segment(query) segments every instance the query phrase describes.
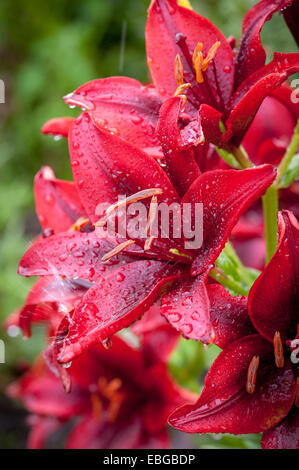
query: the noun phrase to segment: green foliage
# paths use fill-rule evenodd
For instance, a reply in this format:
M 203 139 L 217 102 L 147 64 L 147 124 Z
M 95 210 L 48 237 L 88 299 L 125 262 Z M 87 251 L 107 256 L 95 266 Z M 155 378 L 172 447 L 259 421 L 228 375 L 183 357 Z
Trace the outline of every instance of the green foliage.
M 281 188 L 285 188 L 291 185 L 299 176 L 299 154 L 295 154 L 292 159 L 288 167 L 282 177 L 279 186 Z

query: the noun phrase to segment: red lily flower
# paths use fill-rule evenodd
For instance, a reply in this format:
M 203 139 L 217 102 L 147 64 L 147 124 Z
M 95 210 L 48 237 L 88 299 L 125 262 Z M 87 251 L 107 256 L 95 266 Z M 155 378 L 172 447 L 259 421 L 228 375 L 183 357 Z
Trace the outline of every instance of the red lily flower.
M 235 58 L 230 44 L 214 25 L 190 9 L 179 6 L 176 0 L 153 0 L 149 9 L 149 14 L 146 30 L 146 42 L 148 63 L 154 83 L 161 96 L 165 99 L 173 95 L 178 86 L 183 87 L 187 98 L 186 109 L 194 118 L 198 112 L 206 139 L 219 146 L 229 149 L 240 144 L 261 103 L 274 89 L 282 84 L 288 76 L 299 70 L 299 55 L 275 53 L 272 62 L 264 66 L 266 55 L 260 40 L 260 32 L 264 24 L 273 14 L 291 4 L 291 0 L 263 0 L 256 5 L 246 14 L 243 24 L 243 32 L 239 50 Z
M 175 411 L 168 422 L 176 428 L 188 432 L 228 432 L 236 434 L 265 432 L 262 442 L 263 447 L 299 448 L 298 421 L 298 366 L 290 361 L 290 354 L 287 347 L 298 335 L 297 329 L 299 318 L 296 306 L 298 302 L 299 223 L 291 213 L 284 211 L 279 214 L 279 244 L 274 256 L 250 290 L 248 301 L 248 310 L 251 321 L 258 334 L 248 330 L 249 336 L 242 336 L 238 333 L 247 315 L 236 318 L 236 324 L 231 322 L 230 327 L 236 341 L 232 342 L 229 333 L 225 342 L 218 344 L 225 349 L 218 357 L 207 375 L 203 392 L 195 405 L 187 405 Z M 219 306 L 216 306 L 218 311 L 216 316 L 220 323 L 220 331 L 225 320 L 220 316 Z M 228 312 L 233 307 L 227 306 Z M 228 315 L 225 311 L 224 318 Z
M 275 90 L 273 93 L 264 100 L 257 113 L 242 142 L 242 144 L 248 153 L 250 158 L 256 165 L 266 163 L 277 165 L 283 156 L 293 135 L 296 124 L 299 117 L 299 104 L 292 102 L 292 95 L 293 91 L 288 85 L 283 85 Z M 272 116 L 280 116 L 279 121 Z
M 291 96 L 293 91 L 288 85 L 284 85 L 275 90 L 272 94 L 265 99 L 259 109 L 242 142 L 243 146 L 247 152 L 251 160 L 257 165 L 265 163 L 270 163 L 274 165 L 278 165 L 286 151 L 294 132 L 297 121 L 299 118 L 299 104 L 292 101 Z M 244 265 L 263 270 L 265 258 L 265 246 L 263 220 L 263 216 L 261 204 L 255 204 L 239 221 L 233 230 L 231 240 Z M 293 211 L 297 218 L 299 217 L 298 192 L 298 183 L 294 182 L 290 187 L 279 190 L 279 208 Z M 279 116 L 281 119 L 273 119 L 273 116 Z
M 204 284 L 206 273 L 219 255 L 234 225 L 243 211 L 258 197 L 263 193 L 275 178 L 275 170 L 269 165 L 240 171 L 230 170 L 220 170 L 203 174 L 196 179 L 182 199 L 180 204 L 202 202 L 204 207 L 203 222 L 203 246 L 195 250 L 185 250 L 184 239 L 151 239 L 150 250 L 144 249 L 145 239 L 128 240 L 129 244 L 119 245 L 116 238 L 98 238 L 96 231 L 84 233 L 78 231 L 57 233 L 37 243 L 24 255 L 18 268 L 21 275 L 62 276 L 69 278 L 78 278 L 94 283 L 78 303 L 72 316 L 68 316 L 69 330 L 59 356 L 59 361 L 68 362 L 98 341 L 103 341 L 141 316 L 159 297 L 162 289 L 168 288 L 179 278 L 179 288 L 185 290 L 191 285 Z M 117 136 L 95 127 L 88 115 L 82 115 L 73 123 L 69 132 L 69 142 L 74 179 L 79 195 L 88 217 L 93 222 L 97 222 L 96 207 L 102 201 L 114 204 L 119 193 L 133 195 L 146 194 L 153 188 L 159 190 L 159 199 L 168 204 L 181 200 L 164 171 L 152 157 Z M 197 318 L 192 319 L 186 314 L 186 320 L 175 324 L 176 328 L 188 337 L 212 342 L 213 332 L 210 324 L 208 306 L 193 298 L 198 305 Z M 191 274 L 204 276 L 193 280 L 187 272 L 191 264 Z M 117 257 L 111 256 L 118 253 Z
M 28 441 L 28 448 L 39 448 L 44 446 L 48 437 L 67 422 L 71 424 L 75 417 L 77 421 L 73 424 L 65 444 L 65 448 L 167 448 L 169 444 L 166 426 L 168 414 L 185 400 L 191 400 L 193 395 L 186 390 L 178 388 L 167 373 L 165 362 L 152 360 L 149 364 L 147 358 L 142 352 L 148 348 L 138 350 L 134 349 L 118 337 L 115 337 L 113 350 L 107 352 L 102 345 L 96 346 L 74 361 L 68 371 L 72 381 L 72 392 L 65 394 L 59 378 L 55 377 L 40 358 L 32 369 L 17 383 L 11 385 L 7 391 L 11 396 L 21 399 L 29 412 L 33 414 L 29 422 L 32 428 Z

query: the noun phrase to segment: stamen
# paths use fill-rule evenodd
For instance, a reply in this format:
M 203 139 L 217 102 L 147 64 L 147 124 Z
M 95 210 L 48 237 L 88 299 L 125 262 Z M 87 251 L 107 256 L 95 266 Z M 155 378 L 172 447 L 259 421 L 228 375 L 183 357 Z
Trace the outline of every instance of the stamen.
M 203 58 L 202 50 L 203 46 L 203 43 L 198 43 L 194 50 L 192 59 L 193 65 L 196 75 L 196 80 L 199 84 L 204 82 L 203 72 L 205 72 L 210 64 L 213 60 L 220 45 L 220 41 L 216 41 L 209 50 L 205 58 Z
M 256 380 L 258 367 L 259 365 L 259 356 L 253 356 L 253 357 L 249 365 L 247 375 L 246 389 L 247 393 L 252 394 L 254 393 L 255 389 Z
M 111 423 L 115 422 L 121 406 L 123 397 L 121 393 L 119 397 L 116 397 L 110 401 L 110 403 L 108 407 L 108 421 Z
M 150 250 L 151 246 L 153 242 L 156 237 L 152 236 L 151 236 L 147 239 L 146 240 L 144 244 L 144 251 L 146 251 Z
M 128 240 L 120 244 L 102 257 L 101 261 L 104 262 L 108 261 L 110 259 L 118 254 L 129 246 L 134 244 L 135 243 L 134 240 Z
M 196 80 L 199 84 L 204 82 L 204 79 L 202 71 L 203 71 L 203 64 L 204 62 L 203 55 L 200 48 L 197 46 L 201 45 L 202 47 L 202 45 L 200 42 L 196 47 L 194 52 L 193 55 L 193 65 L 196 75 Z
M 98 389 L 105 398 L 109 400 L 108 411 L 108 422 L 114 422 L 117 417 L 119 410 L 124 398 L 124 394 L 119 391 L 122 386 L 122 380 L 119 378 L 113 378 L 110 382 L 104 377 L 100 377 L 98 381 Z
M 156 219 L 157 214 L 158 210 L 157 201 L 157 196 L 153 196 L 151 200 L 149 211 L 149 213 L 146 226 L 146 234 L 149 235 L 152 227 Z
M 159 195 L 163 193 L 163 190 L 160 188 L 149 188 L 151 189 L 146 189 L 138 192 L 134 194 L 111 205 L 105 212 L 106 216 L 111 214 L 116 211 L 120 208 L 125 206 L 139 201 L 140 200 L 151 197 L 155 195 Z
M 79 217 L 76 222 L 69 228 L 69 232 L 79 231 L 83 228 L 89 223 L 89 219 L 84 217 Z
M 107 396 L 111 396 L 116 393 L 115 392 L 121 388 L 122 384 L 122 380 L 119 378 L 113 378 L 109 383 L 106 388 L 106 392 Z
M 102 402 L 97 393 L 93 393 L 91 396 L 92 407 L 93 413 L 96 418 L 96 419 L 100 421 L 102 416 L 103 408 Z
M 105 216 L 103 216 L 103 217 L 94 224 L 93 223 L 94 227 L 104 227 L 107 223 L 108 218 Z
M 204 43 L 198 42 L 194 50 L 192 58 L 193 64 L 196 59 L 199 53 L 202 52 L 203 44 Z
M 154 222 L 155 222 L 158 211 L 157 200 L 157 196 L 153 196 L 151 200 L 149 211 L 149 213 L 146 226 L 146 235 L 150 235 Z M 144 247 L 144 251 L 148 251 L 151 247 L 153 241 L 156 237 L 152 235 L 145 241 Z
M 273 339 L 274 349 L 275 361 L 276 365 L 278 368 L 282 368 L 284 365 L 284 352 L 280 334 L 279 331 L 276 331 L 276 332 Z
M 177 54 L 175 58 L 174 64 L 175 76 L 176 81 L 178 86 L 182 85 L 184 82 L 184 75 L 183 66 L 181 58 L 179 54 Z
M 295 404 L 296 407 L 299 407 L 299 378 L 297 378 L 296 383 L 296 389 Z
M 216 41 L 209 50 L 203 62 L 203 66 L 202 70 L 205 71 L 206 71 L 208 67 L 211 62 L 215 57 L 218 49 L 220 47 L 221 43 L 220 41 Z
M 178 87 L 175 92 L 173 96 L 182 96 L 185 91 L 191 87 L 191 84 L 189 83 L 185 83 L 179 86 Z

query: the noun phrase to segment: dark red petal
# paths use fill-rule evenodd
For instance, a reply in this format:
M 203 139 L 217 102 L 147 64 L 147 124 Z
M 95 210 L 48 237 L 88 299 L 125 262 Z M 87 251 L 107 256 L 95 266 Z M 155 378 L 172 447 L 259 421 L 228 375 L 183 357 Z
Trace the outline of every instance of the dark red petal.
M 56 232 L 60 232 L 68 230 L 75 221 L 80 217 L 86 216 L 76 188 L 73 182 L 65 181 L 56 179 L 55 175 L 50 167 L 44 167 L 36 174 L 34 182 L 34 188 L 36 211 L 41 225 L 43 229 L 51 228 Z
M 100 214 L 96 215 L 98 203 L 106 203 L 110 204 L 116 201 L 119 195 L 131 195 L 141 190 L 158 187 L 162 189 L 163 193 L 160 199 L 166 202 L 178 200 L 178 196 L 165 173 L 156 161 L 147 154 L 116 136 L 95 127 L 88 114 L 84 114 L 74 122 L 70 132 L 69 145 L 73 174 L 83 204 L 92 222 L 97 222 Z
M 299 449 L 299 409 L 296 407 L 294 407 L 284 420 L 275 427 L 265 432 L 263 435 L 261 443 L 263 449 Z
M 226 122 L 227 130 L 226 140 L 233 135 L 235 144 L 239 145 L 243 138 L 245 133 L 252 121 L 265 97 L 271 94 L 275 88 L 279 86 L 285 81 L 287 77 L 299 71 L 299 54 L 295 53 L 291 54 L 274 53 L 274 58 L 270 63 L 251 75 L 246 81 L 242 83 L 233 96 L 232 105 L 232 110 L 230 115 Z
M 89 391 L 91 385 L 97 385 L 99 377 L 103 376 L 108 377 L 118 377 L 125 383 L 133 383 L 134 388 L 145 387 L 147 383 L 147 379 L 145 379 L 145 366 L 144 359 L 139 349 L 133 348 L 118 336 L 116 334 L 113 338 L 113 346 L 108 350 L 99 342 L 92 347 L 85 353 L 75 359 L 69 369 L 73 380 L 82 388 Z M 61 334 L 63 331 L 63 327 L 68 325 L 68 321 L 64 321 L 64 325 L 61 325 Z M 60 346 L 58 344 L 58 351 Z
M 299 8 L 299 4 L 298 0 L 293 0 L 290 6 L 283 11 L 283 15 L 286 22 L 298 46 L 299 46 L 299 33 L 298 28 Z
M 249 317 L 247 307 L 247 298 L 242 296 L 232 297 L 224 287 L 220 285 L 213 284 L 207 286 L 207 291 L 210 302 L 210 314 L 211 322 L 215 335 L 214 345 L 215 344 L 223 349 L 238 339 L 256 332 Z
M 167 418 L 171 412 L 184 403 L 192 403 L 196 397 L 193 393 L 186 389 L 178 387 L 169 374 L 165 363 L 158 363 L 147 369 L 148 385 L 146 393 L 147 400 L 144 404 L 142 411 L 143 419 L 143 424 L 145 428 L 149 433 L 153 434 L 158 432 L 164 428 L 167 422 Z
M 202 127 L 205 140 L 217 146 L 223 147 L 223 135 L 220 129 L 220 120 L 222 117 L 221 113 L 210 106 L 206 104 L 201 104 L 199 111 L 199 115 Z
M 45 276 L 37 281 L 32 288 L 28 295 L 24 306 L 19 315 L 19 325 L 22 329 L 25 336 L 31 336 L 30 327 L 32 322 L 50 322 L 53 326 L 61 317 L 62 313 L 57 311 L 57 309 L 52 307 L 51 304 L 58 302 L 66 303 L 73 302 L 83 296 L 90 285 L 89 283 L 78 280 L 57 278 L 50 276 Z M 51 305 L 38 305 L 46 303 Z
M 72 386 L 72 393 L 66 394 L 63 389 L 60 379 L 54 376 L 45 365 L 40 371 L 40 363 L 37 368 L 35 367 L 19 381 L 16 387 L 12 393 L 24 402 L 26 409 L 33 413 L 45 416 L 50 416 L 65 419 L 79 414 L 85 411 L 89 405 L 89 394 L 76 386 Z
M 162 286 L 171 282 L 179 276 L 176 266 L 161 262 L 149 261 L 139 261 L 123 266 L 98 280 L 82 299 L 75 310 L 74 314 L 70 323 L 69 332 L 65 339 L 59 358 L 59 362 L 68 362 L 86 350 L 94 344 L 104 340 L 123 328 L 127 327 L 135 320 L 141 316 L 160 295 Z
M 193 262 L 192 269 L 192 274 L 199 274 L 205 270 L 208 266 L 216 260 L 239 217 L 252 203 L 256 199 L 264 193 L 267 188 L 275 178 L 276 174 L 276 170 L 270 165 L 265 165 L 258 167 L 239 171 L 235 170 L 219 170 L 206 172 L 197 179 L 192 185 L 182 200 L 182 205 L 185 203 L 203 203 L 203 243 L 201 247 L 197 252 L 197 256 Z
M 235 85 L 239 86 L 248 76 L 264 66 L 266 58 L 266 54 L 260 39 L 260 32 L 265 22 L 270 19 L 274 13 L 285 8 L 286 6 L 290 4 L 291 0 L 263 0 L 258 3 L 248 11 L 243 20 L 242 35 L 239 51 L 235 61 Z
M 179 334 L 165 319 L 162 315 L 160 305 L 153 305 L 142 317 L 139 321 L 132 325 L 132 332 L 141 338 L 141 344 L 140 346 L 147 363 L 151 364 L 162 361 L 162 362 L 166 362 L 177 344 L 179 338 Z
M 197 402 L 192 405 L 186 405 L 174 412 L 169 418 L 169 422 L 174 428 L 191 433 L 198 432 L 203 433 L 208 432 L 241 434 L 246 433 L 258 433 L 267 430 L 282 420 L 287 414 L 291 408 L 295 393 L 295 380 L 291 365 L 288 361 L 283 368 L 277 368 L 274 362 L 273 349 L 271 344 L 258 335 L 252 335 L 241 339 L 228 346 L 217 358 L 206 376 L 203 392 Z M 260 363 L 257 372 L 257 379 L 254 393 L 250 394 L 246 391 L 247 370 L 253 356 L 260 356 Z
M 42 449 L 45 445 L 48 438 L 53 434 L 62 426 L 62 422 L 56 418 L 51 417 L 37 416 L 33 415 L 29 417 L 28 423 L 31 428 L 27 440 L 27 449 Z
M 208 271 L 194 279 L 181 280 L 180 284 L 162 298 L 161 313 L 165 316 L 172 326 L 182 333 L 184 337 L 191 339 L 199 340 L 205 343 L 213 342 L 214 336 L 214 332 L 212 327 L 210 318 L 209 301 L 206 286 Z
M 203 56 L 217 40 L 221 43 L 214 60 L 218 83 L 218 91 L 212 65 L 206 72 L 207 79 L 213 90 L 220 93 L 225 106 L 228 107 L 233 87 L 234 64 L 232 49 L 221 32 L 209 21 L 192 10 L 177 6 L 177 0 L 153 0 L 150 6 L 148 19 L 145 32 L 146 38 L 147 60 L 154 83 L 162 96 L 171 96 L 177 88 L 174 72 L 174 63 L 176 55 L 182 53 L 176 42 L 176 34 L 185 34 L 188 47 L 192 54 L 198 42 L 203 42 Z M 185 78 L 187 82 L 193 81 L 193 75 L 184 57 L 181 55 L 184 69 L 187 73 Z M 196 85 L 200 103 L 205 102 L 204 95 L 200 87 Z
M 109 78 L 94 80 L 87 83 L 80 87 L 75 91 L 64 98 L 66 103 L 84 108 L 90 115 L 95 125 L 101 128 L 105 128 L 116 133 L 120 137 L 132 144 L 154 155 L 160 155 L 159 143 L 154 132 L 157 123 L 161 101 L 157 93 L 153 87 L 148 87 L 144 86 L 137 81 L 133 79 L 125 77 L 109 77 Z
M 136 413 L 124 420 L 117 420 L 114 422 L 110 423 L 105 420 L 100 421 L 91 414 L 84 416 L 82 420 L 74 427 L 67 440 L 66 447 L 68 449 L 134 449 L 139 448 L 142 437 L 142 425 L 140 416 Z
M 66 138 L 68 137 L 68 133 L 71 125 L 74 120 L 74 118 L 70 117 L 64 117 L 60 118 L 54 118 L 46 122 L 42 127 L 41 131 L 43 134 L 47 134 L 51 135 L 64 137 Z
M 98 238 L 96 231 L 88 233 L 76 232 L 66 232 L 54 235 L 35 244 L 26 252 L 20 262 L 18 273 L 25 276 L 46 276 L 50 275 L 59 276 L 64 276 L 73 278 L 78 277 L 93 281 L 120 265 L 136 259 L 128 255 L 121 254 L 104 263 L 100 259 L 113 248 L 113 245 L 104 238 Z
M 294 339 L 296 335 L 299 318 L 299 312 L 297 307 L 299 300 L 298 284 L 299 282 L 299 225 L 293 214 L 287 211 L 281 211 L 278 216 L 279 230 L 279 240 L 278 247 L 273 257 L 252 287 L 249 294 L 248 306 L 251 319 L 257 330 L 266 338 L 272 342 L 275 332 L 279 331 L 283 341 L 287 339 Z
M 242 144 L 252 160 L 255 164 L 270 163 L 275 164 L 279 163 L 294 132 L 295 125 L 299 114 L 299 104 L 292 103 L 291 95 L 293 90 L 285 85 L 276 89 L 270 96 L 266 97 L 260 107 L 243 140 Z M 273 115 L 281 116 L 281 120 L 273 119 Z
M 172 97 L 165 101 L 161 107 L 159 119 L 156 132 L 161 144 L 167 167 L 167 173 L 174 185 L 182 196 L 186 192 L 191 184 L 201 173 L 199 168 L 194 158 L 192 150 L 187 151 L 188 148 L 195 146 L 203 141 L 203 136 L 201 127 L 198 119 L 190 122 L 185 128 L 181 130 L 178 125 L 182 104 L 182 97 Z

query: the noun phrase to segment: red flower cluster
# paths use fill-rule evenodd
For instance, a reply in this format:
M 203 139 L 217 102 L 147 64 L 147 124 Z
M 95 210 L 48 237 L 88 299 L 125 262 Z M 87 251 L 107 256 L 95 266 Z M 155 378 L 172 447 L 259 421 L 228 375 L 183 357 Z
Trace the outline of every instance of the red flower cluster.
M 29 294 L 24 307 L 7 322 L 21 326 L 25 335 L 29 336 L 32 322 L 46 322 L 49 345 L 44 355 L 20 381 L 9 388 L 10 394 L 23 400 L 27 409 L 33 414 L 29 447 L 41 447 L 48 436 L 65 423 L 79 416 L 67 440 L 67 448 L 167 447 L 166 421 L 174 427 L 187 432 L 263 433 L 262 446 L 268 448 L 299 448 L 298 397 L 298 370 L 290 355 L 298 338 L 299 266 L 299 226 L 292 211 L 299 216 L 297 202 L 298 182 L 279 192 L 282 211 L 278 214 L 279 238 L 277 250 L 264 269 L 263 218 L 259 198 L 283 176 L 280 164 L 290 143 L 299 113 L 299 106 L 291 100 L 292 90 L 285 82 L 288 76 L 299 71 L 299 54 L 275 53 L 272 61 L 265 65 L 266 55 L 260 40 L 262 25 L 276 12 L 282 10 L 295 38 L 299 31 L 289 18 L 297 3 L 290 0 L 262 0 L 245 15 L 241 43 L 237 50 L 234 38 L 226 39 L 214 25 L 193 11 L 184 0 L 153 0 L 150 6 L 146 34 L 147 56 L 154 85 L 144 86 L 131 78 L 115 77 L 91 81 L 65 97 L 66 104 L 80 106 L 84 111 L 77 119 L 59 118 L 47 122 L 42 130 L 45 134 L 60 135 L 68 139 L 74 182 L 58 181 L 51 169 L 45 166 L 36 176 L 34 186 L 37 214 L 43 231 L 20 261 L 19 274 L 40 277 Z M 177 388 L 167 374 L 167 361 L 180 333 L 184 338 L 215 344 L 223 350 L 208 373 L 203 391 L 197 402 L 173 409 L 195 399 L 191 394 Z M 263 269 L 247 296 L 234 296 L 227 290 L 229 275 L 215 264 L 230 237 L 245 264 Z M 172 216 L 166 238 L 157 209 L 157 202 L 169 207 L 175 203 L 184 220 L 184 206 L 190 207 L 190 226 L 196 229 L 196 204 L 202 204 L 202 245 L 193 249 L 186 247 L 186 235 L 174 236 L 177 222 Z M 120 237 L 117 230 L 123 211 L 140 202 L 147 208 L 146 234 L 131 235 L 132 213 L 125 224 L 125 233 Z M 117 334 L 128 326 L 139 338 L 139 346 L 134 349 Z M 111 216 L 117 217 L 114 234 L 107 228 Z M 157 218 L 160 232 L 152 236 L 150 229 Z M 69 394 L 62 392 L 61 381 Z M 244 292 L 243 278 L 239 283 Z

